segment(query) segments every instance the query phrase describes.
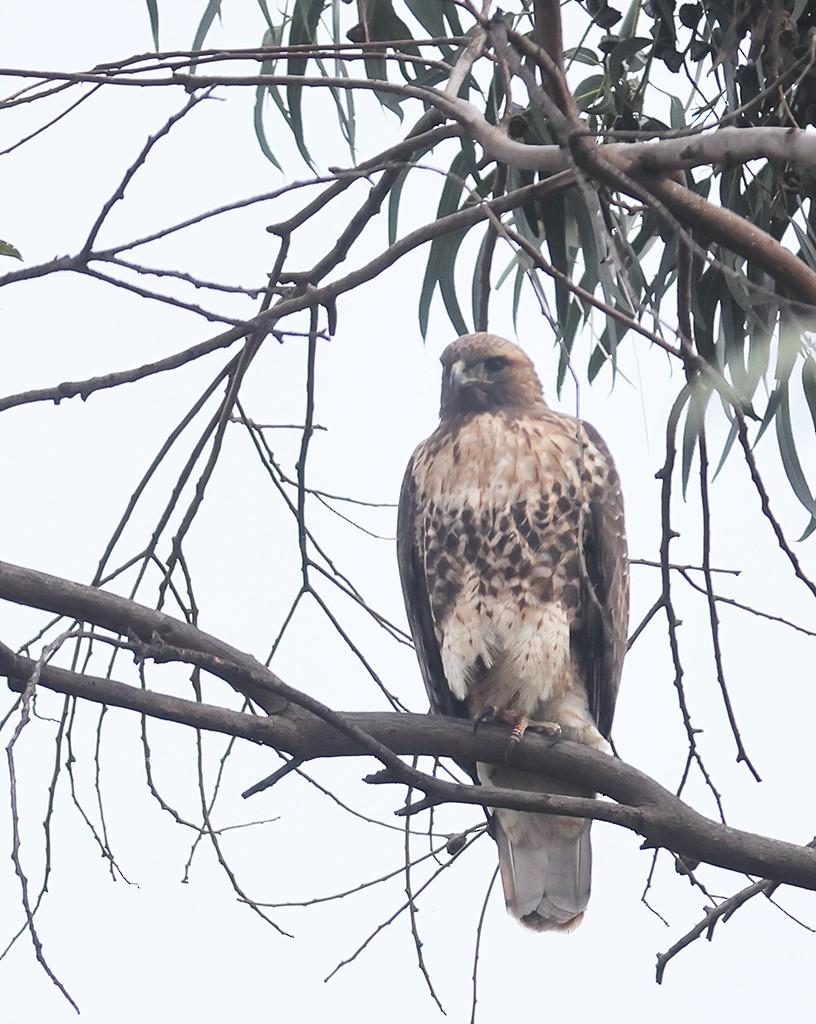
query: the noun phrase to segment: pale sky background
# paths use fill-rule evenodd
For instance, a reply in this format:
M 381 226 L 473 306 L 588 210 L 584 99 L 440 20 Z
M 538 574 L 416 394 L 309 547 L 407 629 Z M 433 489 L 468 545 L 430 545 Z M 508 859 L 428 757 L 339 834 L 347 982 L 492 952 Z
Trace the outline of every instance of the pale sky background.
M 106 716 L 101 745 L 107 833 L 127 883 L 111 875 L 61 776 L 53 832 L 52 872 L 38 926 L 47 957 L 91 1024 L 234 1019 L 416 1022 L 441 1019 L 419 973 L 407 918 L 403 915 L 328 983 L 322 981 L 405 899 L 402 877 L 337 902 L 269 912 L 295 939 L 283 938 L 238 901 L 206 841 L 198 849 L 187 884 L 180 884 L 193 835 L 164 814 L 146 789 L 137 717 L 113 710 Z M 479 964 L 479 1022 L 520 1016 L 613 1022 L 806 1019 L 814 1005 L 814 936 L 760 898 L 670 963 L 662 988 L 654 984 L 654 960 L 700 918 L 705 901 L 661 855 L 649 899 L 668 927 L 640 901 L 651 859 L 631 833 L 595 824 L 593 898 L 584 925 L 569 937 L 533 935 L 506 916 L 497 891 L 488 907 Z M 138 479 L 166 434 L 228 357 L 218 352 L 198 365 L 81 400 L 11 409 L 0 418 L 0 471 L 6 484 L 0 515 L 3 559 L 86 582 Z M 425 249 L 339 304 L 338 333 L 318 351 L 316 421 L 329 429 L 313 437 L 309 484 L 374 502 L 394 502 L 409 453 L 435 426 L 439 383 L 438 355 L 454 334 L 437 299 L 427 345 L 420 338 L 416 313 Z M 720 607 L 727 676 L 746 746 L 764 780 L 760 786 L 737 764 L 713 670 L 704 601 L 675 581 L 688 698 L 704 755 L 735 826 L 801 843 L 816 831 L 813 797 L 814 640 L 794 631 Z M 313 764 L 309 771 L 357 811 L 398 828 L 377 827 L 351 817 L 314 789 L 294 778 L 244 803 L 240 792 L 279 766 L 273 752 L 239 745 L 227 768 L 213 820 L 218 827 L 268 820 L 224 836 L 225 849 L 244 890 L 259 901 L 300 900 L 342 891 L 400 867 L 404 835 L 392 815 L 404 793 L 363 784 L 371 759 Z M 0 161 L 4 198 L 0 232 L 32 265 L 79 248 L 96 215 L 145 141 L 185 101 L 181 90 L 103 90 L 59 124 Z M 6 287 L 0 297 L 2 395 L 138 365 L 217 334 L 219 326 L 71 274 Z M 204 628 L 263 660 L 298 586 L 295 534 L 240 428 L 234 427 L 188 546 Z M 113 243 L 285 182 L 259 151 L 251 124 L 253 89 L 202 104 L 160 144 L 112 214 L 101 241 Z M 602 431 L 622 472 L 632 557 L 654 558 L 660 530 L 656 471 L 664 461 L 664 414 L 682 382 L 663 355 L 630 337 L 614 391 L 608 373 L 580 389 L 580 412 Z M 81 69 L 152 48 L 144 3 L 2 4 L 0 67 Z M 714 484 L 714 564 L 745 571 L 717 585 L 740 600 L 814 628 L 813 601 L 780 557 L 743 465 L 734 456 Z M 664 616 L 658 616 L 628 656 L 614 734 L 621 756 L 673 790 L 681 777 L 686 750 L 666 647 Z M 495 863 L 495 848 L 484 837 L 417 902 L 426 963 L 451 1021 L 468 1021 L 476 922 Z M 133 258 L 256 287 L 274 260 L 276 241 L 264 228 L 295 210 L 307 192 L 187 232 Z M 385 700 L 314 604 L 302 607 L 272 666 L 284 680 L 340 709 L 385 710 Z M 393 541 L 372 539 L 313 503 L 309 520 L 322 542 L 375 608 L 404 624 Z M 45 695 L 17 750 L 24 863 L 35 892 L 41 879 L 44 817 L 60 701 Z M 304 342 L 267 340 L 243 392 L 247 413 L 260 422 L 302 422 Z M 25 936 L 0 964 L 0 1019 L 6 1024 L 63 1023 L 76 1015 L 38 966 Z M 391 691 L 417 712 L 427 705 L 413 653 L 389 640 L 366 616 L 325 586 L 322 591 Z M 153 770 L 163 797 L 190 821 L 198 815 L 194 733 L 181 727 L 150 723 Z M 0 812 L 0 950 L 22 922 L 7 808 Z M 144 545 L 193 433 L 152 486 L 118 552 L 120 562 Z M 74 738 L 78 799 L 98 823 L 93 783 L 96 707 L 78 712 Z M 232 0 L 207 45 L 247 46 L 259 43 L 264 27 L 256 3 Z M 519 318 L 519 338 L 536 361 L 549 399 L 555 403 L 552 333 L 531 302 Z M 790 539 L 800 534 L 807 517 L 790 495 L 769 435 L 759 448 L 760 464 Z M 700 561 L 696 461 L 687 505 L 675 496 L 676 561 Z M 203 2 L 160 4 L 163 48 L 189 48 Z M 320 167 L 348 164 L 329 108 L 314 101 L 311 140 Z M 0 150 L 41 125 L 62 107 L 40 103 L 2 113 Z M 368 104 L 358 153 L 365 159 L 399 136 L 395 118 Z M 427 171 L 406 194 L 403 231 L 435 208 L 441 179 Z M 633 569 L 633 627 L 660 592 L 655 569 Z M 23 642 L 43 617 L 2 606 L 3 641 Z M 339 228 L 337 207 L 299 244 L 307 267 Z M 286 181 L 310 176 L 270 112 L 270 138 L 285 161 Z M 778 902 L 812 926 L 816 925 L 814 894 L 781 889 Z M 350 509 L 351 518 L 392 539 L 395 511 Z M 738 876 L 704 867 L 699 876 L 713 894 L 729 895 L 744 884 Z M 299 434 L 275 432 L 269 442 L 293 475 Z M 150 670 L 152 685 L 190 696 L 182 671 Z M 479 822 L 477 813 L 454 809 L 436 820 L 445 833 Z M 496 304 L 492 328 L 513 338 L 508 287 Z M 715 814 L 710 795 L 694 775 L 685 795 L 702 813 Z M 194 296 L 202 304 L 251 316 L 253 305 Z M 225 741 L 207 737 L 208 777 L 212 778 Z M 208 681 L 204 700 L 235 704 L 222 685 Z M 384 215 L 369 229 L 368 253 L 385 239 Z M 711 458 L 718 458 L 723 424 L 712 425 Z M 813 541 L 796 547 L 814 575 Z M 566 386 L 559 405 L 575 412 L 575 387 Z M 114 676 L 133 682 L 133 670 L 123 658 Z M 589 338 L 575 355 L 580 376 L 589 350 Z M 796 424 L 806 431 L 806 410 L 795 409 Z M 155 577 L 140 598 L 154 601 Z M 363 259 L 355 250 L 342 273 Z

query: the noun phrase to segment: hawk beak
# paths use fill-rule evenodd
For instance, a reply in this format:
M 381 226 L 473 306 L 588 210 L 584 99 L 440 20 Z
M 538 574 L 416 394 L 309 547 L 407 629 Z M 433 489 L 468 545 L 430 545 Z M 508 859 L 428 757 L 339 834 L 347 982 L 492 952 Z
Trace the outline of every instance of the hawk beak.
M 464 360 L 458 360 L 450 366 L 450 386 L 452 391 L 456 391 L 472 382 L 472 375 L 469 375 Z

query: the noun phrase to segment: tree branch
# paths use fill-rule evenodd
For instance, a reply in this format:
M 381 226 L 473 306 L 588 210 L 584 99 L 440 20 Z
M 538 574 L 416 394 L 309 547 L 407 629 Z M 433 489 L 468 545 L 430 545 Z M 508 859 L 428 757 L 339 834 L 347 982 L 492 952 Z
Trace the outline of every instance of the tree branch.
M 253 659 L 192 626 L 117 596 L 0 562 L 0 597 L 83 620 L 119 633 L 144 637 L 162 660 L 194 661 L 270 710 L 270 718 L 242 714 L 43 664 L 38 684 L 60 692 L 198 728 L 215 731 L 275 747 L 301 759 L 372 754 L 388 765 L 388 772 L 374 777 L 371 782 L 405 782 L 424 792 L 429 803 L 458 802 L 599 818 L 619 824 L 645 837 L 651 845 L 662 846 L 707 863 L 816 890 L 816 851 L 737 830 L 705 818 L 637 769 L 582 745 L 529 735 L 514 753 L 514 762 L 520 769 L 555 775 L 603 793 L 618 802 L 618 806 L 600 801 L 470 786 L 446 782 L 409 768 L 394 757 L 408 754 L 452 757 L 457 760 L 503 762 L 507 754 L 507 734 L 501 726 L 480 728 L 477 735 L 469 723 L 447 718 L 407 714 L 334 712 L 288 686 Z M 30 679 L 36 663 L 0 646 L 0 667 L 18 690 Z M 167 648 L 165 657 L 157 640 L 183 643 L 183 649 Z

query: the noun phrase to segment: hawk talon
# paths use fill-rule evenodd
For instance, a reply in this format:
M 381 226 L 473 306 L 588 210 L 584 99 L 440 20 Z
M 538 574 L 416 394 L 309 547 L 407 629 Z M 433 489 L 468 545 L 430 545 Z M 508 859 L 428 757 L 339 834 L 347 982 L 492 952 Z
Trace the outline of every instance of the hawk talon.
M 530 721 L 527 726 L 534 731 L 542 732 L 553 737 L 559 737 L 562 733 L 562 728 L 560 724 L 556 722 L 546 721 L 536 722 L 538 721 Z
M 492 705 L 488 705 L 477 715 L 473 721 L 473 731 L 476 733 L 480 724 L 486 721 L 490 721 L 497 715 L 498 709 Z

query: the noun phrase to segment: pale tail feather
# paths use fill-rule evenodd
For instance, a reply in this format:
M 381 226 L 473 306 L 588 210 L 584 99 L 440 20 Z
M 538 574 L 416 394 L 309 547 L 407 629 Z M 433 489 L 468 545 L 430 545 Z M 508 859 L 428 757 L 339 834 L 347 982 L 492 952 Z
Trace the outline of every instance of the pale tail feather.
M 507 911 L 530 928 L 541 931 L 555 930 L 570 931 L 579 924 L 590 897 L 591 870 L 590 821 L 529 814 L 504 810 L 494 813 L 494 827 L 499 853 L 499 861 Z

